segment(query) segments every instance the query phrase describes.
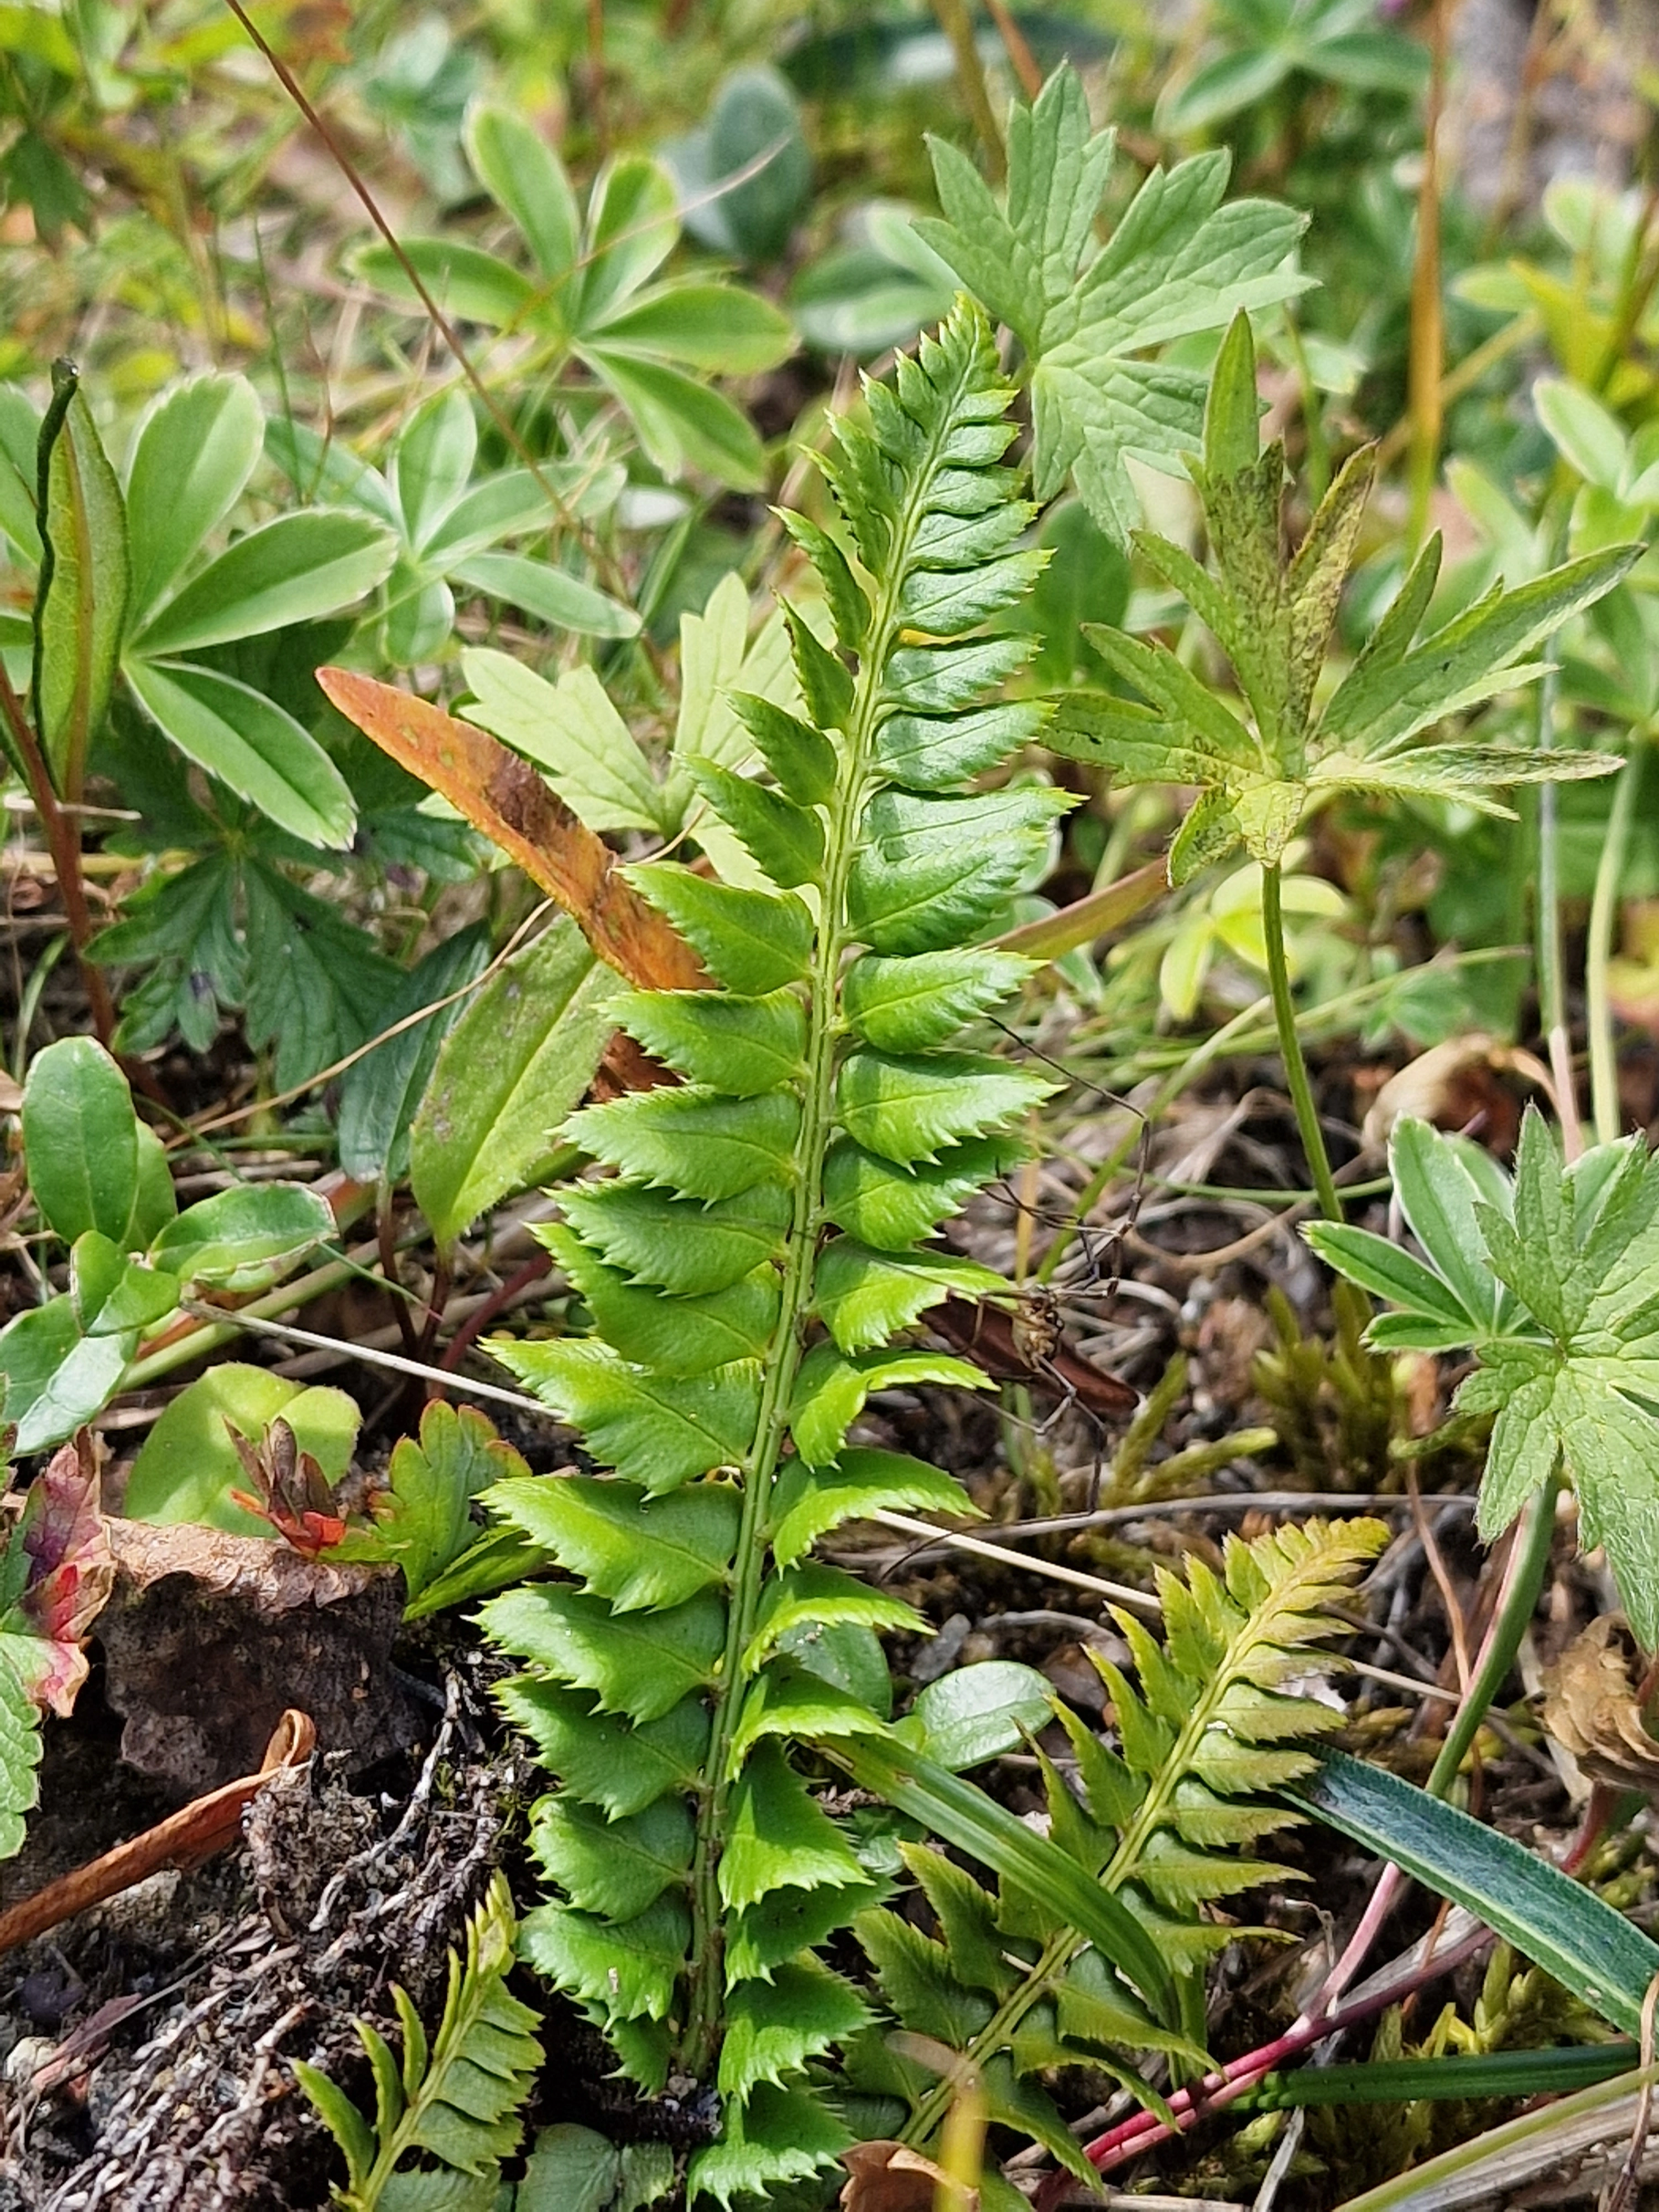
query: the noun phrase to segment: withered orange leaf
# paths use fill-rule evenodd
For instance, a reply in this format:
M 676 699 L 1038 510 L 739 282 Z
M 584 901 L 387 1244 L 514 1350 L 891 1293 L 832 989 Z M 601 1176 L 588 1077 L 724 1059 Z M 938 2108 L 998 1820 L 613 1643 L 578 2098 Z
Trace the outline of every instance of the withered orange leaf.
M 575 920 L 598 957 L 640 988 L 696 988 L 708 981 L 695 953 L 665 920 L 625 882 L 609 848 L 556 796 L 533 769 L 488 733 L 419 698 L 361 674 L 332 666 L 317 672 L 321 689 L 343 714 L 404 767 L 450 801 L 473 825 L 496 843 Z

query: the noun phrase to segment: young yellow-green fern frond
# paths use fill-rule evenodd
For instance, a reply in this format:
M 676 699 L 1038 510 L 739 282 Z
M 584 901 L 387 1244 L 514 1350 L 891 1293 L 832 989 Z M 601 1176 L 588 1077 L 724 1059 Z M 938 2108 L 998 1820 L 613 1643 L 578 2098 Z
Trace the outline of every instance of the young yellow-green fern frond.
M 1040 1752 L 1054 1842 L 1127 1905 L 1183 1975 L 1182 2027 L 1161 2026 L 1104 1960 L 1062 1917 L 1006 1883 L 996 1893 L 932 1850 L 907 1848 L 903 1855 L 939 1924 L 935 1939 L 893 1911 L 866 1911 L 855 1924 L 890 2006 L 905 2027 L 962 2054 L 957 2071 L 935 2080 L 875 2034 L 862 2039 L 851 2064 L 861 2086 L 909 2102 L 908 2142 L 931 2141 L 964 2069 L 978 2071 L 992 2119 L 1032 2132 L 1082 2179 L 1090 2174 L 1074 2139 L 1035 2077 L 1058 2066 L 1085 2064 L 1127 2083 L 1155 2108 L 1159 2100 L 1133 2070 L 1129 2055 L 1157 2051 L 1202 2067 L 1202 1960 L 1234 1932 L 1204 1923 L 1200 1906 L 1291 1871 L 1248 1855 L 1252 1845 L 1298 1816 L 1267 1796 L 1314 1765 L 1305 1744 L 1342 1723 L 1341 1710 L 1284 1688 L 1340 1626 L 1330 1610 L 1388 1538 L 1380 1522 L 1292 1525 L 1249 1544 L 1230 1537 L 1219 1576 L 1194 1559 L 1185 1579 L 1159 1571 L 1165 1636 L 1161 1644 L 1133 1616 L 1116 1611 L 1139 1680 L 1096 1656 L 1111 1700 L 1118 1747 L 1103 1742 L 1057 1697 L 1053 1703 L 1075 1754 L 1075 1786 Z
M 295 2066 L 301 2086 L 345 2154 L 349 2181 L 334 2194 L 343 2212 L 489 2212 L 497 2198 L 501 2163 L 518 2147 L 521 2129 L 518 2115 L 541 2063 L 535 2013 L 511 1995 L 504 1984 L 514 1962 L 515 1920 L 505 1878 L 498 1874 L 466 1929 L 465 1961 L 450 1953 L 447 1990 L 440 2026 L 430 2045 L 411 2000 L 399 1985 L 391 1990 L 404 2036 L 401 2063 L 368 2021 L 355 2022 L 374 2075 L 376 2109 L 373 2124 L 327 2075 L 302 2062 Z M 441 2162 L 438 2167 L 398 2172 L 403 2159 L 422 2150 Z

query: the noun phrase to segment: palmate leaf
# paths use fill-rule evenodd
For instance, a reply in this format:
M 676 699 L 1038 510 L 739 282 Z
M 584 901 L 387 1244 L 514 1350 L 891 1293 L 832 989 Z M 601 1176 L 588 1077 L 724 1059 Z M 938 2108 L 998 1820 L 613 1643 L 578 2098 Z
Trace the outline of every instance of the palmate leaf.
M 1659 1160 L 1638 1136 L 1597 1146 L 1566 1165 L 1540 1116 L 1528 1111 L 1511 1183 L 1489 1159 L 1475 1169 L 1473 1153 L 1422 1123 L 1402 1118 L 1391 1137 L 1390 1158 L 1409 1222 L 1424 1249 L 1426 1265 L 1368 1232 L 1323 1224 L 1305 1233 L 1335 1268 L 1385 1297 L 1398 1311 L 1371 1324 L 1377 1340 L 1476 1351 L 1480 1364 L 1459 1387 L 1456 1411 L 1493 1419 L 1479 1507 L 1479 1528 L 1489 1540 L 1502 1531 L 1540 1487 L 1561 1471 L 1579 1495 L 1583 1541 L 1605 1547 L 1633 1628 L 1647 1649 L 1659 1640 L 1659 1337 L 1652 1286 L 1659 1263 Z
M 447 1990 L 441 2020 L 429 2045 L 414 2007 L 400 1987 L 392 1991 L 404 2038 L 401 2065 L 368 2021 L 356 2022 L 377 2085 L 374 2126 L 326 2076 L 302 2061 L 295 2066 L 301 2087 L 346 2154 L 349 2180 L 340 2200 L 349 2212 L 370 2212 L 396 2199 L 390 2188 L 402 2158 L 425 2150 L 452 2173 L 494 2179 L 520 2138 L 518 2111 L 528 2096 L 543 2056 L 533 2035 L 538 2015 L 508 1992 L 505 1979 L 514 1966 L 515 1925 L 505 1877 L 498 1875 L 469 1922 L 464 1961 L 451 1952 Z
M 481 103 L 470 112 L 466 137 L 469 158 L 486 188 L 520 230 L 538 275 L 534 280 L 508 261 L 456 240 L 410 239 L 403 252 L 435 296 L 457 317 L 517 331 L 537 343 L 544 367 L 574 356 L 623 406 L 645 452 L 668 475 L 694 465 L 738 488 L 758 489 L 764 475 L 758 438 L 739 410 L 700 380 L 707 373 L 750 374 L 775 364 L 794 343 L 787 319 L 758 294 L 726 284 L 651 280 L 675 246 L 680 228 L 674 182 L 655 161 L 635 155 L 607 166 L 580 209 L 558 155 L 519 114 Z M 418 305 L 398 256 L 377 243 L 357 256 L 359 271 L 388 296 Z
M 1069 66 L 1054 72 L 1030 107 L 1017 103 L 1008 120 L 1008 194 L 1001 207 L 965 156 L 943 141 L 930 141 L 944 221 L 918 220 L 915 228 L 1020 341 L 1030 362 L 1036 496 L 1049 499 L 1070 469 L 1097 523 L 1121 539 L 1138 519 L 1138 504 L 1123 464 L 1127 453 L 1165 464 L 1194 441 L 1203 392 L 1201 378 L 1138 356 L 1176 337 L 1222 325 L 1239 309 L 1293 296 L 1307 282 L 1285 265 L 1306 220 L 1290 210 L 1257 200 L 1222 204 L 1230 166 L 1224 154 L 1202 155 L 1147 179 L 1104 248 L 1097 248 L 1093 227 L 1113 161 L 1114 134 L 1092 134 L 1082 82 Z
M 1441 725 L 1537 678 L 1544 665 L 1524 658 L 1543 640 L 1612 589 L 1640 553 L 1632 544 L 1602 549 L 1507 592 L 1500 585 L 1437 633 L 1413 645 L 1438 574 L 1439 541 L 1427 546 L 1370 640 L 1322 709 L 1316 690 L 1375 468 L 1372 455 L 1354 454 L 1329 488 L 1294 556 L 1284 556 L 1281 511 L 1286 477 L 1281 446 L 1260 451 L 1255 349 L 1247 316 L 1237 316 L 1218 355 L 1206 413 L 1203 459 L 1190 461 L 1218 573 L 1211 576 L 1179 545 L 1139 532 L 1139 550 L 1183 595 L 1233 662 L 1249 721 L 1218 700 L 1167 646 L 1091 624 L 1090 642 L 1142 700 L 1073 694 L 1049 736 L 1057 751 L 1110 766 L 1123 781 L 1189 783 L 1200 793 L 1170 848 L 1169 877 L 1176 884 L 1243 845 L 1260 866 L 1276 866 L 1308 812 L 1345 790 L 1454 799 L 1491 815 L 1508 812 L 1496 793 L 1513 784 L 1609 773 L 1613 757 L 1559 748 L 1548 753 L 1470 740 L 1419 742 Z

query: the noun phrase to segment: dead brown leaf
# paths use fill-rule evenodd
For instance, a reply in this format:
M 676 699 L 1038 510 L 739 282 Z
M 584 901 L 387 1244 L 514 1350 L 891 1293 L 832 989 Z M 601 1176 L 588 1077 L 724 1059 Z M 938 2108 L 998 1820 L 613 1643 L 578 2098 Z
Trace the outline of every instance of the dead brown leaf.
M 980 2191 L 957 2185 L 939 2165 L 894 2140 L 874 2140 L 854 2146 L 841 2156 L 850 2174 L 839 2199 L 842 2212 L 933 2212 L 941 2189 L 950 2193 L 943 2200 L 954 2204 L 960 2212 L 979 2212 Z
M 1409 1062 L 1382 1084 L 1365 1116 L 1362 1133 L 1368 1146 L 1384 1148 L 1397 1120 L 1410 1115 L 1446 1130 L 1468 1133 L 1498 1154 L 1510 1152 L 1519 1132 L 1519 1107 L 1498 1079 L 1504 1073 L 1519 1076 L 1553 1097 L 1550 1072 L 1534 1057 L 1482 1033 L 1473 1032 L 1442 1041 Z
M 1641 1662 L 1620 1616 L 1600 1616 L 1590 1624 L 1545 1672 L 1544 1725 L 1550 1735 L 1573 1755 L 1589 1778 L 1617 1788 L 1659 1791 L 1659 1741 L 1650 1733 L 1637 1697 Z
M 264 1537 L 243 1537 L 190 1523 L 155 1524 L 117 1519 L 107 1524 L 123 1595 L 137 1595 L 167 1576 L 185 1575 L 207 1592 L 246 1603 L 269 1617 L 307 1606 L 325 1606 L 364 1591 L 386 1569 L 367 1565 L 331 1565 L 304 1559 L 287 1547 Z
M 708 981 L 696 954 L 664 917 L 626 883 L 609 848 L 563 804 L 532 768 L 482 729 L 459 720 L 426 701 L 353 672 L 330 666 L 318 671 L 319 686 L 342 714 L 404 767 L 446 798 L 574 918 L 598 956 L 640 988 L 696 988 Z

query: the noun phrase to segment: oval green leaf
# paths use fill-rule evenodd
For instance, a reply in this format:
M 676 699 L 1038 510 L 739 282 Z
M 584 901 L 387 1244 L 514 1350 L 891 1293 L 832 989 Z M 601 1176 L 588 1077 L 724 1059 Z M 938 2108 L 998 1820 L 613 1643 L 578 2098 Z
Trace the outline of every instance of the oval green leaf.
M 160 1233 L 150 1248 L 149 1260 L 190 1284 L 209 1284 L 239 1292 L 271 1285 L 304 1255 L 335 1233 L 335 1216 L 319 1194 L 301 1185 L 275 1182 L 239 1187 L 216 1194 L 185 1210 Z
M 91 1037 L 63 1038 L 37 1055 L 30 1067 L 23 1094 L 22 1119 L 26 1164 L 34 1200 L 52 1231 L 68 1244 L 94 1230 L 120 1246 L 127 1233 L 139 1191 L 138 1127 L 126 1079 L 106 1051 Z
M 239 680 L 207 668 L 182 662 L 156 663 L 134 659 L 125 668 L 129 685 L 149 716 L 186 756 L 290 834 L 313 846 L 340 850 L 351 845 L 357 815 L 349 785 L 319 744 L 287 711 Z
M 191 580 L 133 639 L 131 649 L 149 659 L 200 649 L 325 617 L 355 603 L 385 580 L 398 550 L 393 534 L 365 514 L 319 507 L 283 515 L 240 538 Z

